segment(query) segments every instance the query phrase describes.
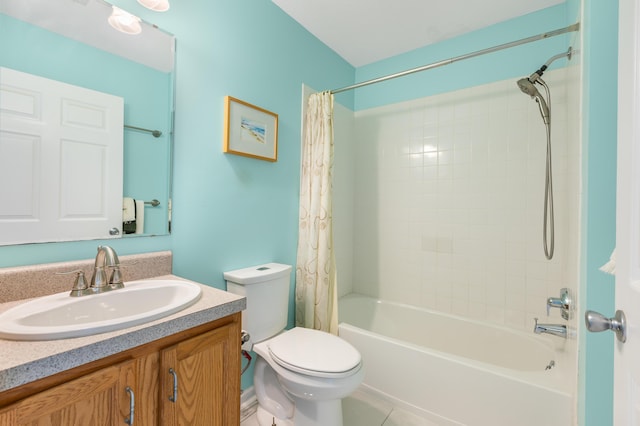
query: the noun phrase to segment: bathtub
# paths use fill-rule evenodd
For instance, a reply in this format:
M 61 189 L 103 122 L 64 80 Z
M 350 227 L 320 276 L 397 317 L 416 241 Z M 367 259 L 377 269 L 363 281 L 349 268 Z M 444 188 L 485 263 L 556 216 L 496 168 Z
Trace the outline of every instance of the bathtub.
M 501 426 L 568 426 L 572 424 L 573 404 L 571 389 L 575 381 L 567 370 L 566 355 L 557 349 L 564 343 L 560 338 L 556 344 L 546 336 L 531 334 L 405 305 L 377 300 L 366 296 L 351 294 L 339 299 L 339 335 L 357 348 L 362 354 L 366 373 L 363 385 L 367 390 L 384 398 L 395 405 L 414 412 L 438 425 Z

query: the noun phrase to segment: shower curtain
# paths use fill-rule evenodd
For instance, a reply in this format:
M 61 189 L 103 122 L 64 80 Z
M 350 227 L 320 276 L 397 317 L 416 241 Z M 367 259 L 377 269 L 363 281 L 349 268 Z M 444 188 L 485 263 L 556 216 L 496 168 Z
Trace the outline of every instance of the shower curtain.
M 333 132 L 333 95 L 329 92 L 312 94 L 309 98 L 305 121 L 300 193 L 299 230 L 296 276 L 296 325 L 337 334 L 337 290 L 335 257 L 333 249 L 332 204 Z

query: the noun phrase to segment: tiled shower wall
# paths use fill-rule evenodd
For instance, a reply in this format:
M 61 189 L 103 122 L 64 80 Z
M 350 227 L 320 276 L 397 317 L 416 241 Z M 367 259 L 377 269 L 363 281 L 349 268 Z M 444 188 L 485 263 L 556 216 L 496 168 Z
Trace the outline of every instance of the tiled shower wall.
M 554 312 L 546 319 L 546 297 L 558 296 L 561 287 L 577 288 L 577 271 L 579 216 L 579 143 L 577 99 L 567 102 L 579 88 L 578 80 L 569 77 L 576 72 L 571 67 L 544 74 L 551 89 L 553 176 L 555 211 L 555 255 L 552 261 L 544 259 L 542 234 L 546 144 L 545 130 L 536 102 L 520 92 L 514 79 L 407 102 L 356 112 L 355 117 L 352 170 L 348 173 L 336 160 L 335 187 L 339 195 L 341 182 L 353 179 L 353 260 L 347 281 L 339 279 L 342 294 L 351 291 L 523 329 L 532 327 L 534 316 L 545 322 L 561 322 L 559 312 Z M 340 152 L 341 137 L 336 133 L 336 157 Z M 338 205 L 334 210 L 334 217 L 345 208 Z M 338 267 L 341 262 L 338 243 Z

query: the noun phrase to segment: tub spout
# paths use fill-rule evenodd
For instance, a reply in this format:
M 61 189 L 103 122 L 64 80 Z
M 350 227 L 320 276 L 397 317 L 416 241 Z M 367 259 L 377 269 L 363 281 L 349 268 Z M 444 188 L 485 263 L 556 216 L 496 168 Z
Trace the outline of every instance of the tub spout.
M 567 329 L 566 325 L 556 324 L 538 324 L 538 318 L 535 319 L 534 333 L 539 334 L 549 334 L 557 336 L 564 338 L 567 338 Z

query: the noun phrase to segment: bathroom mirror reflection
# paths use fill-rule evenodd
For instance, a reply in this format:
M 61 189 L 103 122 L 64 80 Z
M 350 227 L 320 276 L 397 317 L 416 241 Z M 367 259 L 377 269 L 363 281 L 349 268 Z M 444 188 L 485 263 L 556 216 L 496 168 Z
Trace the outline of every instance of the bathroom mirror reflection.
M 171 184 L 175 67 L 175 37 L 152 24 L 140 20 L 141 33 L 133 35 L 117 31 L 107 21 L 113 10 L 112 5 L 103 0 L 0 0 L 0 66 L 63 83 L 121 97 L 124 102 L 123 154 L 123 197 L 147 202 L 138 217 L 144 220 L 144 228 L 124 236 L 143 235 L 163 235 L 170 233 L 171 203 Z M 51 241 L 104 238 L 100 235 L 78 237 L 66 236 Z M 26 238 L 18 244 L 49 241 L 36 238 Z M 121 225 L 119 235 L 124 235 Z M 0 138 L 0 153 L 3 144 Z M 5 181 L 1 185 L 12 185 Z

